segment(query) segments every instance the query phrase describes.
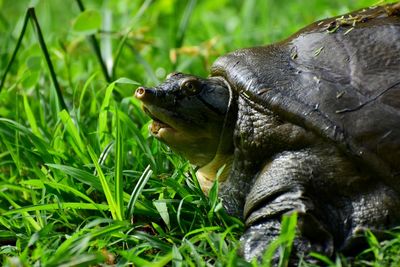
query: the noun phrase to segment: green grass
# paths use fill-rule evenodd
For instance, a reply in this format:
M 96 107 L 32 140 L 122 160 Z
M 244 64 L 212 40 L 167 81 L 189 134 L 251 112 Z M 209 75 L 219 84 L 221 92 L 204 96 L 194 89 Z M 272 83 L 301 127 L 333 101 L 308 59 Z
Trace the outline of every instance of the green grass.
M 236 252 L 239 238 L 243 230 L 242 222 L 226 214 L 218 201 L 215 186 L 208 199 L 203 195 L 195 177 L 193 167 L 148 134 L 148 119 L 132 95 L 138 84 L 155 85 L 174 69 L 205 76 L 213 61 L 218 55 L 243 47 L 265 44 L 280 40 L 313 21 L 373 4 L 376 1 L 254 1 L 225 1 L 165 0 L 149 1 L 111 0 L 107 1 L 81 0 L 87 10 L 83 13 L 78 1 L 50 1 L 0 0 L 0 78 L 5 73 L 19 38 L 28 7 L 34 5 L 37 21 L 31 15 L 14 61 L 10 68 L 0 96 L 0 266 L 86 266 L 90 265 L 183 266 L 256 266 L 256 263 L 245 263 Z M 396 231 L 392 240 L 380 242 L 371 234 L 366 235 L 371 247 L 354 260 L 339 256 L 335 262 L 317 255 L 326 266 L 386 266 L 399 264 L 400 234 Z M 286 265 L 294 235 L 295 218 L 288 218 L 284 223 L 285 229 L 280 238 L 266 253 L 265 265 L 273 254 L 274 248 L 282 247 L 281 267 Z M 41 29 L 43 40 L 37 35 L 38 24 Z M 98 43 L 104 57 L 99 57 Z M 61 109 L 65 100 L 67 109 Z M 49 70 L 50 62 L 55 72 Z

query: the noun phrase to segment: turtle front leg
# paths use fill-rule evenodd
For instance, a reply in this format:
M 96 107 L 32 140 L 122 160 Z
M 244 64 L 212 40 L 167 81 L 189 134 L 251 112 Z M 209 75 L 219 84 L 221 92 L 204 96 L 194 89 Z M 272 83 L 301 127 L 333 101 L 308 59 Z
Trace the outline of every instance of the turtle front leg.
M 279 236 L 281 228 L 281 221 L 282 215 L 293 212 L 298 212 L 298 227 L 299 235 L 294 242 L 293 254 L 305 254 L 311 251 L 315 251 L 327 255 L 332 255 L 334 246 L 334 241 L 332 235 L 327 229 L 329 228 L 322 219 L 324 213 L 325 203 L 320 203 L 316 200 L 312 191 L 313 185 L 318 178 L 320 170 L 320 163 L 321 159 L 313 155 L 310 148 L 299 151 L 291 151 L 278 154 L 272 161 L 267 164 L 257 177 L 246 199 L 244 210 L 244 216 L 247 228 L 241 239 L 241 251 L 246 260 L 250 260 L 255 257 L 261 259 L 267 247 Z M 340 219 L 340 214 L 336 216 Z
M 240 253 L 247 261 L 251 261 L 253 258 L 257 258 L 260 262 L 269 245 L 271 245 L 278 237 L 281 231 L 281 220 L 277 218 L 273 219 L 271 219 L 255 223 L 247 228 L 240 240 L 241 244 Z M 307 252 L 315 252 L 330 256 L 333 254 L 333 237 L 321 224 L 315 217 L 302 213 L 298 213 L 298 224 L 311 226 L 310 225 L 316 226 L 307 238 L 302 230 L 303 235 L 297 236 L 293 244 L 292 254 L 290 259 L 292 264 L 298 261 L 299 258 L 294 255 L 301 255 L 308 259 Z M 279 260 L 279 251 L 275 251 L 272 260 L 276 264 Z M 313 236 L 314 241 L 308 237 Z
M 220 184 L 220 187 L 218 195 L 222 202 L 226 211 L 231 215 L 243 219 L 243 213 L 246 197 L 250 190 L 255 176 L 260 164 L 261 166 L 261 161 L 257 160 L 251 160 L 244 158 L 242 153 L 238 151 L 235 151 L 233 166 L 228 179 Z
M 266 160 L 271 159 L 274 155 L 283 151 L 300 149 L 309 145 L 315 142 L 315 138 L 313 134 L 296 125 L 283 121 L 266 108 L 247 99 L 238 98 L 238 117 L 234 132 L 234 144 L 235 148 L 234 152 L 232 169 L 227 180 L 221 183 L 219 194 L 225 207 L 229 214 L 242 218 L 244 205 L 246 201 L 246 197 L 253 186 L 255 179 L 265 163 Z

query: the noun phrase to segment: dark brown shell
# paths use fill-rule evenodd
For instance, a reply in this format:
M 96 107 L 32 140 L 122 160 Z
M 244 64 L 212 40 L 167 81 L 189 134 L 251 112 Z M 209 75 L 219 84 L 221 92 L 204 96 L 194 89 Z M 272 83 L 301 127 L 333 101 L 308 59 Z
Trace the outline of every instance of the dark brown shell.
M 336 18 L 327 19 L 308 26 L 284 41 L 273 45 L 238 50 L 217 59 L 212 68 L 212 75 L 224 77 L 239 94 L 265 106 L 287 120 L 295 123 L 333 141 L 361 163 L 365 163 L 383 177 L 387 183 L 400 191 L 400 11 L 400 4 L 396 4 L 362 10 Z

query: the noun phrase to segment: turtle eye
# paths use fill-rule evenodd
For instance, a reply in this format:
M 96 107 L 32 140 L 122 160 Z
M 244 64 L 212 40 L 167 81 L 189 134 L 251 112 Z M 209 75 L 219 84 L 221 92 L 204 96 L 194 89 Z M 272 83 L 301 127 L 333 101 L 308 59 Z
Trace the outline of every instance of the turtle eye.
M 201 87 L 199 82 L 198 80 L 193 78 L 189 78 L 182 81 L 180 86 L 184 93 L 189 96 L 197 94 L 201 91 Z

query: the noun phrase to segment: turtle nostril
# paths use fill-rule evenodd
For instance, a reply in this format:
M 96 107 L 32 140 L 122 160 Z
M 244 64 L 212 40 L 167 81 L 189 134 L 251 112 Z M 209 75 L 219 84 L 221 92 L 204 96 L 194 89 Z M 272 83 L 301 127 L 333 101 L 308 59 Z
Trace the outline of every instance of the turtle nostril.
M 145 95 L 146 91 L 144 87 L 140 87 L 136 89 L 135 93 L 135 97 L 139 99 L 142 99 Z
M 160 95 L 156 89 L 154 88 L 138 87 L 135 92 L 134 95 L 137 99 L 143 102 L 151 102 L 158 101 L 158 99 L 160 96 Z

